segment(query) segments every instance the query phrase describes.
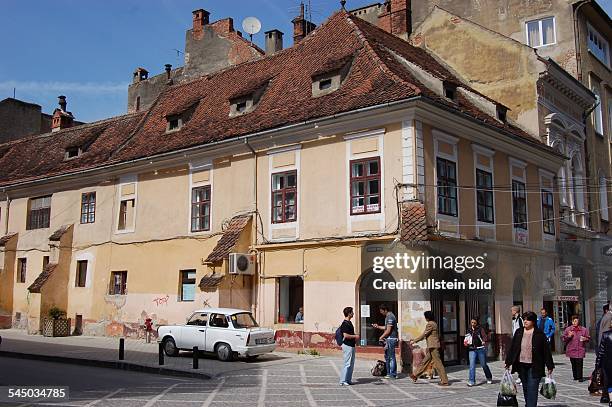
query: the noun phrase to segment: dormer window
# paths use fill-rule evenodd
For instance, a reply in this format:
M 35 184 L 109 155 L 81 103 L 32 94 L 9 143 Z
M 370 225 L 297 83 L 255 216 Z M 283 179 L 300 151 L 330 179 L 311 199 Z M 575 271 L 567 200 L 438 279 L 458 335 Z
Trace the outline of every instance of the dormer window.
M 249 113 L 255 110 L 260 100 L 263 96 L 272 79 L 269 77 L 258 81 L 254 81 L 239 89 L 229 98 L 230 108 L 229 116 L 232 117 L 238 116 Z
M 354 56 L 350 55 L 340 59 L 330 60 L 324 63 L 323 66 L 312 74 L 312 97 L 318 97 L 331 93 L 340 88 L 349 72 L 353 58 Z
M 506 123 L 507 119 L 507 108 L 503 107 L 504 106 L 497 105 L 496 109 L 497 115 L 497 119 L 501 122 Z
M 179 130 L 182 125 L 182 120 L 179 118 L 175 116 L 176 117 L 167 118 L 167 132 Z
M 456 102 L 457 94 L 457 88 L 455 84 L 444 82 L 443 85 L 444 96 L 451 101 Z
M 330 78 L 326 79 L 323 79 L 319 81 L 319 90 L 326 90 L 331 88 L 332 86 L 332 79 Z
M 67 160 L 78 157 L 82 154 L 82 150 L 80 147 L 76 146 L 72 146 L 65 149 L 65 160 Z
M 236 104 L 236 112 L 241 113 L 245 112 L 247 108 L 247 101 L 242 101 L 237 103 Z

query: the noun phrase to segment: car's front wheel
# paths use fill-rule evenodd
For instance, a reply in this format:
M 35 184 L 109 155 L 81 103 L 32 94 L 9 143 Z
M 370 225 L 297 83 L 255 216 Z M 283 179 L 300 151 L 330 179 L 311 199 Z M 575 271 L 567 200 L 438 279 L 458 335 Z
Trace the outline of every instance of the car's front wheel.
M 233 352 L 229 344 L 223 343 L 219 343 L 216 347 L 216 354 L 218 359 L 225 362 L 225 361 L 229 361 L 233 360 Z
M 163 348 L 166 355 L 171 357 L 178 356 L 179 352 L 179 350 L 176 346 L 174 339 L 170 338 L 165 338 L 163 341 Z

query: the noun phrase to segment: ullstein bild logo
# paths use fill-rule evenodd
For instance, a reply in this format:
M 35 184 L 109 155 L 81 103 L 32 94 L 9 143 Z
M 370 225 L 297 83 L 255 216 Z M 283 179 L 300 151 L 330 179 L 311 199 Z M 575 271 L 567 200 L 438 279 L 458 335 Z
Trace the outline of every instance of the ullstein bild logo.
M 485 265 L 484 261 L 488 255 L 485 253 L 481 256 L 430 256 L 423 253 L 419 256 L 411 256 L 406 253 L 402 254 L 398 253 L 394 256 L 376 256 L 373 260 L 373 272 L 381 274 L 384 270 L 399 269 L 405 270 L 413 274 L 420 268 L 427 269 L 441 269 L 452 270 L 458 273 L 463 273 L 464 271 L 473 269 L 480 270 L 484 269 Z

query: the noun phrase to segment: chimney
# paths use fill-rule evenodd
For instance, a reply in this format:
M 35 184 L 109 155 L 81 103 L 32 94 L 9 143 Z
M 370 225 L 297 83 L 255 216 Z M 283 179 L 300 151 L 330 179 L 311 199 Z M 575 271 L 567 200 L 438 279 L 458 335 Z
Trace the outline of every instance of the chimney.
M 171 80 L 171 75 L 172 65 L 170 64 L 165 64 L 165 70 L 168 82 L 169 81 Z
M 210 13 L 203 9 L 199 9 L 192 12 L 193 16 L 193 33 L 199 33 L 203 31 L 204 26 L 209 24 L 209 19 Z
M 283 50 L 283 37 L 284 33 L 276 29 L 265 32 L 265 51 L 266 55 L 272 55 L 277 52 Z
M 65 109 L 67 108 L 66 96 L 60 95 L 58 99 L 59 108 L 56 108 L 53 113 L 51 131 L 53 132 L 58 131 L 62 129 L 72 127 L 73 125 L 74 118 L 71 112 L 69 112 Z
M 62 95 L 61 95 L 59 96 L 58 97 L 58 103 L 62 112 L 66 112 L 67 104 L 66 100 L 66 96 Z
M 304 12 L 304 3 L 300 3 L 300 15 L 292 20 L 294 27 L 294 32 L 293 36 L 294 44 L 296 44 L 316 28 L 315 24 L 305 19 Z
M 137 67 L 133 74 L 133 83 L 141 82 L 142 81 L 147 79 L 148 77 L 148 71 L 141 67 Z
M 407 39 L 411 32 L 411 0 L 386 0 L 383 6 L 383 10 L 378 17 L 378 27 L 403 39 Z

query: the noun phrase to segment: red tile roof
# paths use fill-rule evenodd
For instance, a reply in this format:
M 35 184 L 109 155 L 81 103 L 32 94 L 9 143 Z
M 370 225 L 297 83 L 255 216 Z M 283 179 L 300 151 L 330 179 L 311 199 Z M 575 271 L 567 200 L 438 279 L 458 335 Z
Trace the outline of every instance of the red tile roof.
M 44 285 L 51 276 L 54 271 L 58 265 L 54 263 L 49 263 L 43 270 L 33 283 L 29 286 L 28 291 L 32 293 L 39 293 Z
M 147 112 L 123 116 L 26 139 L 0 146 L 0 185 L 77 171 L 102 165 L 146 157 L 271 129 L 368 107 L 420 96 L 446 109 L 458 112 L 502 130 L 514 137 L 521 137 L 534 143 L 533 138 L 514 126 L 502 123 L 480 110 L 459 94 L 456 104 L 446 100 L 417 80 L 395 55 L 399 55 L 440 79 L 455 83 L 467 89 L 452 73 L 428 53 L 344 11 L 339 11 L 297 45 L 267 57 L 233 66 L 186 83 L 167 86 Z M 339 89 L 323 96 L 312 97 L 312 75 L 321 73 L 327 69 L 336 69 L 347 61 L 351 62 L 350 69 Z M 257 89 L 270 80 L 254 111 L 234 117 L 229 116 L 231 98 L 239 94 Z M 195 106 L 193 114 L 180 130 L 166 133 L 167 116 Z M 82 156 L 64 161 L 65 147 L 91 143 Z
M 50 241 L 60 241 L 63 235 L 69 230 L 72 225 L 65 225 L 63 226 L 62 226 L 53 233 L 49 238 Z
M 224 275 L 213 272 L 206 275 L 202 277 L 198 286 L 204 291 L 212 289 L 216 289 L 221 282 L 224 277 Z
M 426 220 L 426 213 L 424 204 L 419 202 L 407 202 L 402 204 L 401 219 L 401 225 L 400 238 L 403 243 L 412 244 L 421 242 L 428 239 L 428 234 Z
M 10 234 L 3 236 L 0 237 L 0 247 L 4 247 L 13 237 L 17 236 L 17 233 L 13 233 L 15 234 Z
M 251 217 L 250 215 L 240 215 L 232 218 L 212 252 L 207 257 L 206 262 L 212 263 L 219 262 L 228 257 L 229 254 L 235 246 L 242 232 L 248 224 Z

